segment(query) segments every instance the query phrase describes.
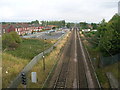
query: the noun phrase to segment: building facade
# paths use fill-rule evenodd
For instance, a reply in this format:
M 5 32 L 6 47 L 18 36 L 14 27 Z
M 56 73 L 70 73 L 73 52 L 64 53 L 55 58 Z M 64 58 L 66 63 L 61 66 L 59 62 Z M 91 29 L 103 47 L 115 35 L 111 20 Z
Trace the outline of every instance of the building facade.
M 10 31 L 14 31 L 18 33 L 18 35 L 23 35 L 21 36 L 26 35 L 27 35 L 35 33 L 40 32 L 43 30 L 50 30 L 54 27 L 58 27 L 55 25 L 48 25 L 45 27 L 40 25 L 34 24 L 20 23 L 16 23 L 14 24 L 6 24 L 2 25 L 2 34 L 12 32 Z

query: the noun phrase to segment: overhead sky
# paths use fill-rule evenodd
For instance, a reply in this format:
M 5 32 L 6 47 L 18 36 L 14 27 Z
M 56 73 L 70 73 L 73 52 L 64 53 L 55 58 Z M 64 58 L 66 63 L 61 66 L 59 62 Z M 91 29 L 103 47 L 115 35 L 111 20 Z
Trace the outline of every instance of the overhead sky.
M 36 19 L 41 21 L 42 20 L 65 20 L 68 22 L 79 22 L 83 21 L 90 22 L 100 22 L 103 18 L 107 20 L 106 21 L 110 20 L 114 14 L 118 12 L 118 1 L 120 0 L 0 0 L 0 21 L 4 22 L 4 21 L 8 22 L 12 21 L 14 22 L 18 21 L 23 22 L 34 20 L 36 20 Z

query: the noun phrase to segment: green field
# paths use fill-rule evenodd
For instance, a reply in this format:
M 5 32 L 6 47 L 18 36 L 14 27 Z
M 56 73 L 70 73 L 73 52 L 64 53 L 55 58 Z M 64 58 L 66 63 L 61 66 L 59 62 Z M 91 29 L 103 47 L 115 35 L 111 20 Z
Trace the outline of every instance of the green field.
M 5 51 L 6 53 L 11 54 L 14 56 L 24 59 L 26 59 L 30 60 L 35 56 L 37 55 L 44 50 L 44 46 L 46 50 L 48 48 L 53 45 L 51 44 L 53 43 L 48 42 L 44 40 L 34 39 L 23 39 L 22 43 L 19 45 L 19 47 L 14 50 L 9 50 Z

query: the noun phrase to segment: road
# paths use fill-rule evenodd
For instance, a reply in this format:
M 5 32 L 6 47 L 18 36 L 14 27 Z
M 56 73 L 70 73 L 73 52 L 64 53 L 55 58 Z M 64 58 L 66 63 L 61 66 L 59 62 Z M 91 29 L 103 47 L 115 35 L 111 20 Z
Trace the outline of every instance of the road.
M 38 38 L 45 39 L 43 38 L 48 39 L 57 39 L 63 35 L 64 33 L 61 32 L 63 31 L 56 31 L 58 32 L 46 33 L 45 33 L 41 35 L 37 36 L 37 38 Z
M 85 50 L 82 44 L 82 42 L 80 36 L 80 35 L 77 28 L 74 28 L 72 32 L 71 30 L 71 34 L 70 37 L 67 42 L 65 46 L 62 54 L 59 61 L 57 66 L 52 76 L 50 81 L 48 83 L 48 87 L 51 88 L 55 88 L 53 89 L 60 88 L 64 88 L 62 89 L 67 88 L 99 88 L 99 82 L 98 82 L 93 69 L 91 63 Z
M 24 38 L 34 38 L 47 39 L 59 39 L 62 35 L 66 33 L 67 32 L 64 33 L 61 31 L 49 32 L 50 30 L 42 32 L 40 32 L 38 33 L 25 36 L 21 36 Z

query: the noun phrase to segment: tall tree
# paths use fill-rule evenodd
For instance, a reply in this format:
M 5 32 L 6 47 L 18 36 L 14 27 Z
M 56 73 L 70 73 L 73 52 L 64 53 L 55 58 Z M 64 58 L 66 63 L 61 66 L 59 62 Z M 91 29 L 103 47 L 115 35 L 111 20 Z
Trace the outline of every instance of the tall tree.
M 88 28 L 88 24 L 89 23 L 83 22 L 78 23 L 80 24 L 81 29 L 88 29 L 89 27 Z
M 31 21 L 31 24 L 39 24 L 39 21 L 37 20 L 33 21 Z
M 97 29 L 97 24 L 95 23 L 91 23 L 91 26 L 94 28 L 92 29 Z
M 107 55 L 107 53 L 103 48 L 102 46 L 101 48 L 101 43 L 108 51 L 108 52 L 112 54 L 113 55 L 119 53 L 120 53 L 120 28 L 117 27 L 120 25 L 120 22 L 117 20 L 120 20 L 120 15 L 119 17 L 116 13 L 116 15 L 114 15 L 112 19 L 108 22 L 107 26 L 107 30 L 104 32 L 103 36 L 100 41 L 100 45 L 99 45 L 102 51 L 106 52 Z
M 96 46 L 98 46 L 103 54 L 108 56 L 109 55 L 111 54 L 112 55 L 119 53 L 120 53 L 120 23 L 119 19 L 120 21 L 120 16 L 116 14 L 116 15 L 113 16 L 111 20 L 107 23 L 106 21 L 105 23 L 105 19 L 103 19 L 98 28 L 98 31 L 95 36 L 94 40 L 96 40 L 97 44 Z

